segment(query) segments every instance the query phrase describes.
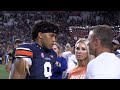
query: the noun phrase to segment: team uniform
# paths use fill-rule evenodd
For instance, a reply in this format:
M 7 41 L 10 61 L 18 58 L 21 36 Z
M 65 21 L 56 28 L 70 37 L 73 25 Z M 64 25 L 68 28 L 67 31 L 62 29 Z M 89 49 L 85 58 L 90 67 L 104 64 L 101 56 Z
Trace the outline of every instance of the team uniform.
M 17 58 L 28 58 L 30 63 L 31 63 L 31 67 L 29 68 L 30 74 L 29 76 L 29 73 L 27 74 L 26 79 L 50 79 L 50 78 L 52 75 L 52 70 L 53 66 L 55 63 L 57 56 L 58 55 L 54 52 L 55 51 L 51 49 L 49 50 L 44 48 L 40 46 L 35 42 L 34 43 L 28 44 L 21 44 L 17 49 L 16 47 L 15 56 Z
M 68 79 L 84 79 L 86 74 L 86 67 L 77 67 L 71 71 L 70 72 L 68 76 Z
M 65 58 L 61 57 L 58 56 L 56 62 L 57 62 L 54 66 L 52 71 L 53 73 L 52 77 L 50 78 L 55 79 L 62 79 L 63 70 L 64 72 L 67 68 L 67 62 Z M 59 67 L 60 64 L 61 67 Z

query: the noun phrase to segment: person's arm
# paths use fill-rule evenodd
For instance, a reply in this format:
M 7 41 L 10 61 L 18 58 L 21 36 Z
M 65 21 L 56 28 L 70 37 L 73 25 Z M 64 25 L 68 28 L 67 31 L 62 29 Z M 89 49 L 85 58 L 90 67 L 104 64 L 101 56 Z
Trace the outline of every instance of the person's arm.
M 2 58 L 2 64 L 5 64 L 5 55 L 3 55 Z
M 14 64 L 14 70 L 11 76 L 11 79 L 25 79 L 27 74 L 27 71 L 30 71 L 28 70 L 30 66 L 29 66 L 28 62 L 25 62 L 27 61 L 23 58 L 17 58 Z

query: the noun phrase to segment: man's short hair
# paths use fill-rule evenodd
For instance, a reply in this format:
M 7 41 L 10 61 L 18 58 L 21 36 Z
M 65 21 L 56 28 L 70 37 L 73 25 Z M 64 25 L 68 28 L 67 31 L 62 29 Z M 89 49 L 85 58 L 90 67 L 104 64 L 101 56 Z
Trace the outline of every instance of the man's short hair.
M 91 30 L 92 30 L 94 34 L 93 33 L 93 38 L 96 37 L 98 37 L 100 39 L 102 47 L 103 46 L 111 49 L 112 47 L 113 34 L 112 31 L 111 27 L 107 25 L 97 25 L 91 28 Z
M 32 38 L 34 41 L 37 37 L 39 32 L 46 33 L 53 33 L 58 34 L 59 33 L 59 29 L 58 26 L 52 23 L 45 21 L 40 21 L 34 24 L 36 25 L 33 26 L 32 33 Z

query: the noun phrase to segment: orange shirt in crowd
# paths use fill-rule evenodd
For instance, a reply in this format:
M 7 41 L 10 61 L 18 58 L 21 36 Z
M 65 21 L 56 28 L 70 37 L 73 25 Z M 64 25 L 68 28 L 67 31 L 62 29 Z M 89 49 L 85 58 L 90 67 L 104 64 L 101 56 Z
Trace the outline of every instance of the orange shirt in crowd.
M 84 79 L 85 77 L 86 71 L 86 67 L 76 67 L 76 68 L 72 70 L 69 74 L 68 79 Z

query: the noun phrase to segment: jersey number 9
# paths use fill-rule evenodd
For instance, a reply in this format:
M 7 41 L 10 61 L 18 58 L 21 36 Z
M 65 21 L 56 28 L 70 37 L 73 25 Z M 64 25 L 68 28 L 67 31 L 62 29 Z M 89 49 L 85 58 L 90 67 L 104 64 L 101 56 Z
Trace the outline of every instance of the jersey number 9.
M 49 62 L 45 62 L 44 65 L 44 75 L 45 77 L 49 77 L 52 76 L 51 67 L 51 63 Z

